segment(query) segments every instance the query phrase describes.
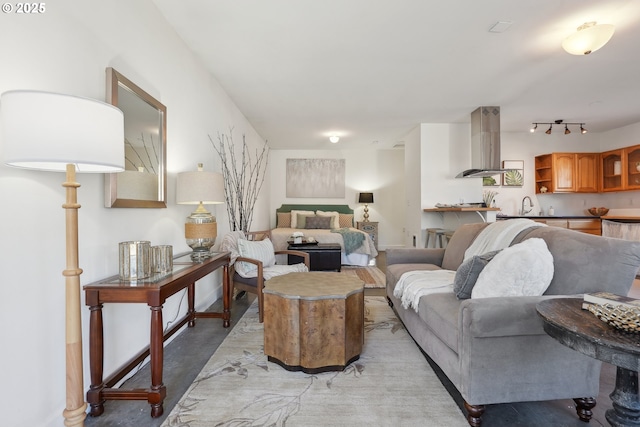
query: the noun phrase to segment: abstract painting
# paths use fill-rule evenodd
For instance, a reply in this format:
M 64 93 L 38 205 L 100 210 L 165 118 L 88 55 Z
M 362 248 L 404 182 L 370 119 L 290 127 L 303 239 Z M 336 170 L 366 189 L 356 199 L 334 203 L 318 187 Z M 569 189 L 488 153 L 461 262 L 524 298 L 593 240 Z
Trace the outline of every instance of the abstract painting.
M 286 159 L 286 197 L 291 198 L 345 198 L 345 159 Z

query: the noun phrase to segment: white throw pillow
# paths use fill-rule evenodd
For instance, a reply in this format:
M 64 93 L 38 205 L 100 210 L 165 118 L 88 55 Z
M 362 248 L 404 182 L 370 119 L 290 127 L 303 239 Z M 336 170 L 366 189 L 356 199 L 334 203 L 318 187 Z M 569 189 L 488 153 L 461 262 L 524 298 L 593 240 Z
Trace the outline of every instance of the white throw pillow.
M 238 240 L 238 251 L 240 256 L 257 260 L 262 262 L 264 268 L 274 266 L 276 261 L 275 257 L 273 244 L 269 238 L 265 238 L 264 240 L 258 241 Z M 235 270 L 243 277 L 248 278 L 257 276 L 257 266 L 253 264 L 245 262 L 235 262 Z
M 553 277 L 554 272 L 553 257 L 549 251 L 544 240 L 539 238 L 531 238 L 501 251 L 491 260 L 481 272 L 471 293 L 471 298 L 479 298 L 513 296 L 540 296 L 546 291 Z
M 317 212 L 316 210 L 316 215 L 321 216 L 327 216 L 331 217 L 331 221 L 330 226 L 331 229 L 336 229 L 340 228 L 340 214 L 336 211 L 322 211 L 318 210 Z
M 297 225 L 297 216 L 298 214 L 307 215 L 314 215 L 314 212 L 312 211 L 295 210 L 291 210 L 291 228 L 298 228 Z

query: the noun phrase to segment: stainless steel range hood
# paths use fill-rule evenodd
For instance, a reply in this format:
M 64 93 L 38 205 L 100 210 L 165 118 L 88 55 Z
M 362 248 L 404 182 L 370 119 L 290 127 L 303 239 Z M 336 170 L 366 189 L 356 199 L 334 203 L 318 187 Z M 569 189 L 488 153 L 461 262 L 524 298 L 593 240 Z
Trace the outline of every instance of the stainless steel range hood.
M 501 160 L 500 155 L 500 107 L 494 106 L 477 107 L 471 114 L 471 169 L 467 169 L 456 176 L 456 178 L 470 178 L 491 176 L 504 173 L 506 170 L 502 169 L 500 164 Z

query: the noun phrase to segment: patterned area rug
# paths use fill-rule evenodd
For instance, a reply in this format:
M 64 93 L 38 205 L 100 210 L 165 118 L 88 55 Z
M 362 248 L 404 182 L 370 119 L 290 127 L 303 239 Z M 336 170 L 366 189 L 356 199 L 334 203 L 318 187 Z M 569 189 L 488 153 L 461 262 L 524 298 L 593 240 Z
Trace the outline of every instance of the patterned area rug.
M 257 310 L 255 302 L 230 333 L 162 425 L 163 427 L 258 426 L 318 427 L 323 426 L 468 426 L 464 416 L 440 382 L 426 360 L 384 299 L 379 297 L 365 297 L 365 344 L 360 358 L 341 372 L 330 372 L 312 375 L 301 372 L 290 372 L 275 364 L 267 361 L 263 351 L 263 325 L 257 322 Z
M 365 282 L 365 288 L 370 289 L 385 288 L 386 280 L 385 274 L 381 270 L 376 267 L 372 267 L 342 266 L 341 273 L 355 275 Z

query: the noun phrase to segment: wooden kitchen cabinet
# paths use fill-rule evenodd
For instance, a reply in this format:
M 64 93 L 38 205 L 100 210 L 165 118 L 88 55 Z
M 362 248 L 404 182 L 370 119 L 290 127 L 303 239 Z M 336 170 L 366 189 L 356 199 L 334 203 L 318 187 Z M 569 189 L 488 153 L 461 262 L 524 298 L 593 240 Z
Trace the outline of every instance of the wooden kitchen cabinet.
M 624 148 L 624 153 L 626 168 L 626 189 L 631 190 L 636 190 L 640 189 L 640 145 Z
M 541 188 L 546 187 L 548 193 L 565 193 L 586 192 L 590 193 L 599 191 L 599 172 L 600 158 L 598 153 L 552 153 L 535 157 L 535 167 L 536 189 L 537 194 L 542 193 Z
M 627 165 L 625 161 L 623 163 L 624 149 L 618 149 L 601 153 L 602 177 L 601 187 L 603 192 L 616 191 L 622 191 L 625 187 L 625 181 L 627 170 Z
M 531 219 L 536 222 L 544 223 L 548 226 L 555 227 L 566 228 L 577 231 L 590 234 L 601 235 L 601 220 L 596 218 L 574 218 L 570 219 L 564 218 L 532 218 Z

